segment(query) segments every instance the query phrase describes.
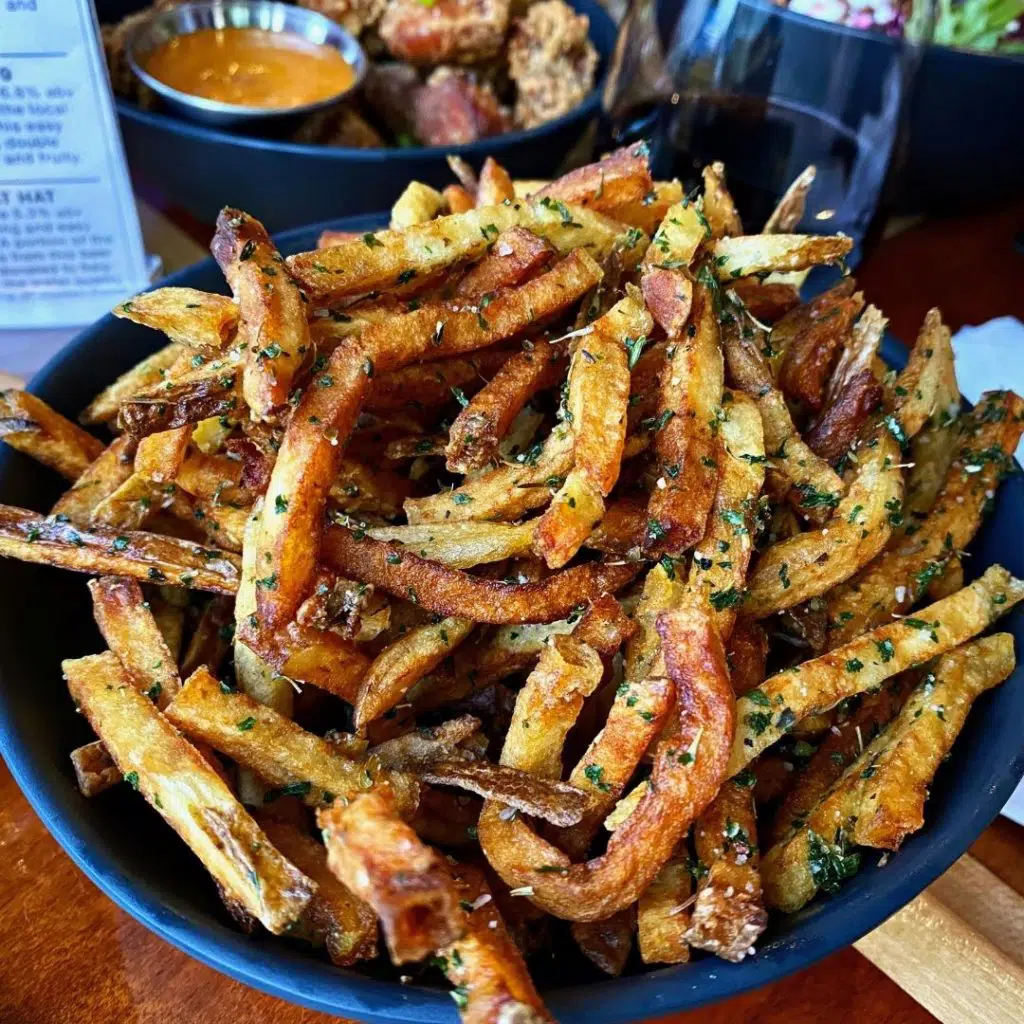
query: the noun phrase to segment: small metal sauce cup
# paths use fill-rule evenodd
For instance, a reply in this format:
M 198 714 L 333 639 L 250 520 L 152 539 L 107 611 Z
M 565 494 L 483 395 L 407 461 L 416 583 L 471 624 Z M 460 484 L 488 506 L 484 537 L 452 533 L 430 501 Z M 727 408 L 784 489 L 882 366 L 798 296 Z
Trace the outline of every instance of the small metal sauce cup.
M 126 54 L 135 75 L 177 112 L 191 119 L 215 125 L 224 126 L 277 117 L 301 115 L 333 104 L 359 87 L 367 71 L 368 63 L 365 53 L 355 37 L 325 16 L 310 10 L 270 0 L 213 0 L 209 2 L 186 3 L 157 12 L 131 34 L 126 44 Z M 147 58 L 156 48 L 173 39 L 204 29 L 221 29 L 226 28 L 254 28 L 274 32 L 289 32 L 314 43 L 328 46 L 338 50 L 355 71 L 353 81 L 337 94 L 314 103 L 280 108 L 254 107 L 226 103 L 197 96 L 172 88 L 146 71 L 144 65 Z

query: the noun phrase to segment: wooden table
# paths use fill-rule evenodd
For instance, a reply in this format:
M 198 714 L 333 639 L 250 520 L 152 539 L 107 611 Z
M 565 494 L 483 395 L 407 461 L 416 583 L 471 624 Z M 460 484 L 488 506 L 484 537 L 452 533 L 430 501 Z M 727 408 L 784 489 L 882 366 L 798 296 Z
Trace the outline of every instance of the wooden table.
M 317 1024 L 330 1018 L 252 991 L 173 949 L 114 906 L 72 865 L 29 808 L 4 767 L 0 767 L 0 952 L 0 1023 L 12 1024 L 207 1024 L 218 1019 L 235 1024 Z M 1024 226 L 1024 205 L 995 214 L 948 222 L 933 222 L 885 241 L 857 274 L 870 300 L 885 310 L 897 335 L 912 339 L 928 306 L 940 303 L 952 329 L 1011 312 L 1024 319 L 1024 257 L 1012 250 L 1013 235 Z M 856 950 L 848 948 L 788 979 L 711 1008 L 664 1019 L 677 1022 L 792 1024 L 923 1024 L 936 1019 Z M 980 838 L 970 853 L 1016 891 L 1024 894 L 1024 829 L 1000 818 Z

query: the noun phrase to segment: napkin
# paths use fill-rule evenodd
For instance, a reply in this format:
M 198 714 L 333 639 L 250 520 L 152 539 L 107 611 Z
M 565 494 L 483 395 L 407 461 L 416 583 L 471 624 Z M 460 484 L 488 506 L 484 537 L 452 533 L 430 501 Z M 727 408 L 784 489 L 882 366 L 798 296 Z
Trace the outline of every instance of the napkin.
M 953 338 L 958 380 L 963 396 L 974 403 L 984 390 L 1011 389 L 1024 396 L 1024 324 L 1009 315 L 978 326 L 968 326 L 961 329 Z M 1002 814 L 1024 826 L 1024 781 L 1022 781 L 1003 810 Z M 1024 438 L 1016 451 L 1018 460 L 1024 461 Z

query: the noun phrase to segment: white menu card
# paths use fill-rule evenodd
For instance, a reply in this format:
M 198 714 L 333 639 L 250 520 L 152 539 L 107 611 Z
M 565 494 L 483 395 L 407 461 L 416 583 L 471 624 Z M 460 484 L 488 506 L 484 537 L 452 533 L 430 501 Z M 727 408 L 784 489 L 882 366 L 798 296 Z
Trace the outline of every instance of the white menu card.
M 47 328 L 88 324 L 124 297 L 143 289 L 148 282 L 142 239 L 113 108 L 97 23 L 90 0 L 0 0 L 0 329 Z

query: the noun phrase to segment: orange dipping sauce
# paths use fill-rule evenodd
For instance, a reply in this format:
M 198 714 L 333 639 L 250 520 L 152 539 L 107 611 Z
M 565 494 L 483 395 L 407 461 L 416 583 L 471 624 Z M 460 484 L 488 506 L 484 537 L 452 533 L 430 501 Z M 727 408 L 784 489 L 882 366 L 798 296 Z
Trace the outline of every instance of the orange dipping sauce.
M 324 101 L 346 90 L 355 80 L 355 70 L 335 48 L 312 42 L 295 33 L 277 32 L 255 28 L 200 29 L 165 42 L 148 55 L 143 66 L 150 75 L 180 92 L 232 105 L 272 109 L 284 109 Z

